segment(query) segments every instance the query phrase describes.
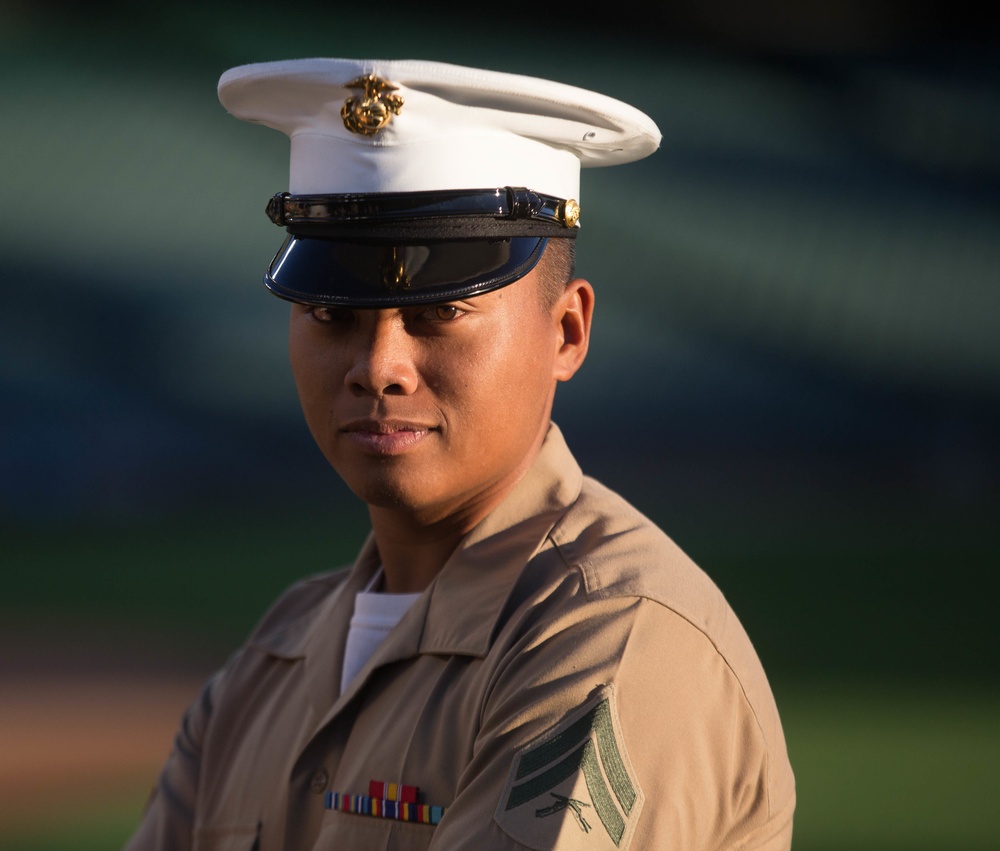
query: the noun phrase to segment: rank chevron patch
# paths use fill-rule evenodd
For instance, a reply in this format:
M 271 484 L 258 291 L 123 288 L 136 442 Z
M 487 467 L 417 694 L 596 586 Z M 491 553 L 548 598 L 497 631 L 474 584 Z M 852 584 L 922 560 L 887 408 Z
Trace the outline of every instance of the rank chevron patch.
M 612 687 L 604 686 L 579 708 L 539 739 L 531 743 L 516 754 L 495 815 L 496 822 L 513 838 L 531 848 L 548 849 L 560 847 L 560 837 L 570 847 L 627 849 L 643 800 L 620 735 Z

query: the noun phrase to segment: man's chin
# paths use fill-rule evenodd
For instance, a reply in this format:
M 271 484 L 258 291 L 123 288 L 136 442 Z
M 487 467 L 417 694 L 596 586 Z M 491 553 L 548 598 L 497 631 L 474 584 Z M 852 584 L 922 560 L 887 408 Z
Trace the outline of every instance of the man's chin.
M 370 507 L 398 511 L 418 512 L 425 501 L 415 491 L 412 481 L 404 481 L 396 476 L 387 475 L 383 476 L 367 476 L 363 482 L 348 482 L 349 487 L 355 495 Z

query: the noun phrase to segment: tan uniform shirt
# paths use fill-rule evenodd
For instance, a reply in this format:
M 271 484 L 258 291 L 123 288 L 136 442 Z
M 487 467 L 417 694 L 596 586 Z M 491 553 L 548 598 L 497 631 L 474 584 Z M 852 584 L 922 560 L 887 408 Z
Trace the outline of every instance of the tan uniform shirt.
M 343 694 L 338 693 L 344 645 L 355 593 L 363 589 L 379 561 L 370 539 L 352 569 L 302 581 L 286 593 L 186 714 L 141 825 L 127 847 L 133 851 L 305 851 L 309 849 L 643 849 L 789 849 L 796 792 L 778 714 L 764 673 L 745 631 L 715 585 L 654 525 L 614 493 L 585 477 L 553 425 L 536 462 L 509 497 L 465 538 L 446 565 Z M 405 784 L 423 809 L 388 800 L 395 795 L 370 790 L 371 781 Z

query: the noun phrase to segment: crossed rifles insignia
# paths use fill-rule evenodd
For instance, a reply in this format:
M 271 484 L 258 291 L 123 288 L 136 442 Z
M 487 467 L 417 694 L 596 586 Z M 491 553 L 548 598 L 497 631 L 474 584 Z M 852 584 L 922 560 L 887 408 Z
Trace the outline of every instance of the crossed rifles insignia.
M 589 833 L 591 827 L 584 817 L 582 811 L 584 807 L 590 807 L 590 805 L 578 800 L 561 795 L 554 792 L 550 792 L 551 796 L 556 799 L 554 804 L 541 808 L 535 810 L 535 817 L 543 817 L 553 815 L 565 809 L 570 809 L 584 833 Z
M 349 89 L 364 89 L 364 97 L 349 97 L 342 106 L 341 114 L 345 127 L 351 132 L 367 136 L 375 135 L 387 125 L 394 114 L 398 115 L 404 104 L 403 97 L 392 93 L 398 88 L 387 81 L 372 74 L 354 79 L 344 86 Z

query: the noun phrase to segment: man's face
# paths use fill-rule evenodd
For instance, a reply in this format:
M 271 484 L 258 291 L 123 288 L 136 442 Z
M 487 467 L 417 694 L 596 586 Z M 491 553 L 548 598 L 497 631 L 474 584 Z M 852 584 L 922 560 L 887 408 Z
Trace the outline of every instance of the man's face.
M 478 521 L 516 483 L 531 462 L 547 428 L 557 380 L 568 380 L 584 358 L 589 330 L 591 290 L 584 281 L 575 282 L 553 308 L 542 303 L 535 271 L 509 286 L 481 296 L 441 304 L 373 310 L 292 306 L 290 325 L 290 360 L 307 424 L 321 451 L 357 496 L 373 507 L 404 510 L 425 523 L 466 516 Z

